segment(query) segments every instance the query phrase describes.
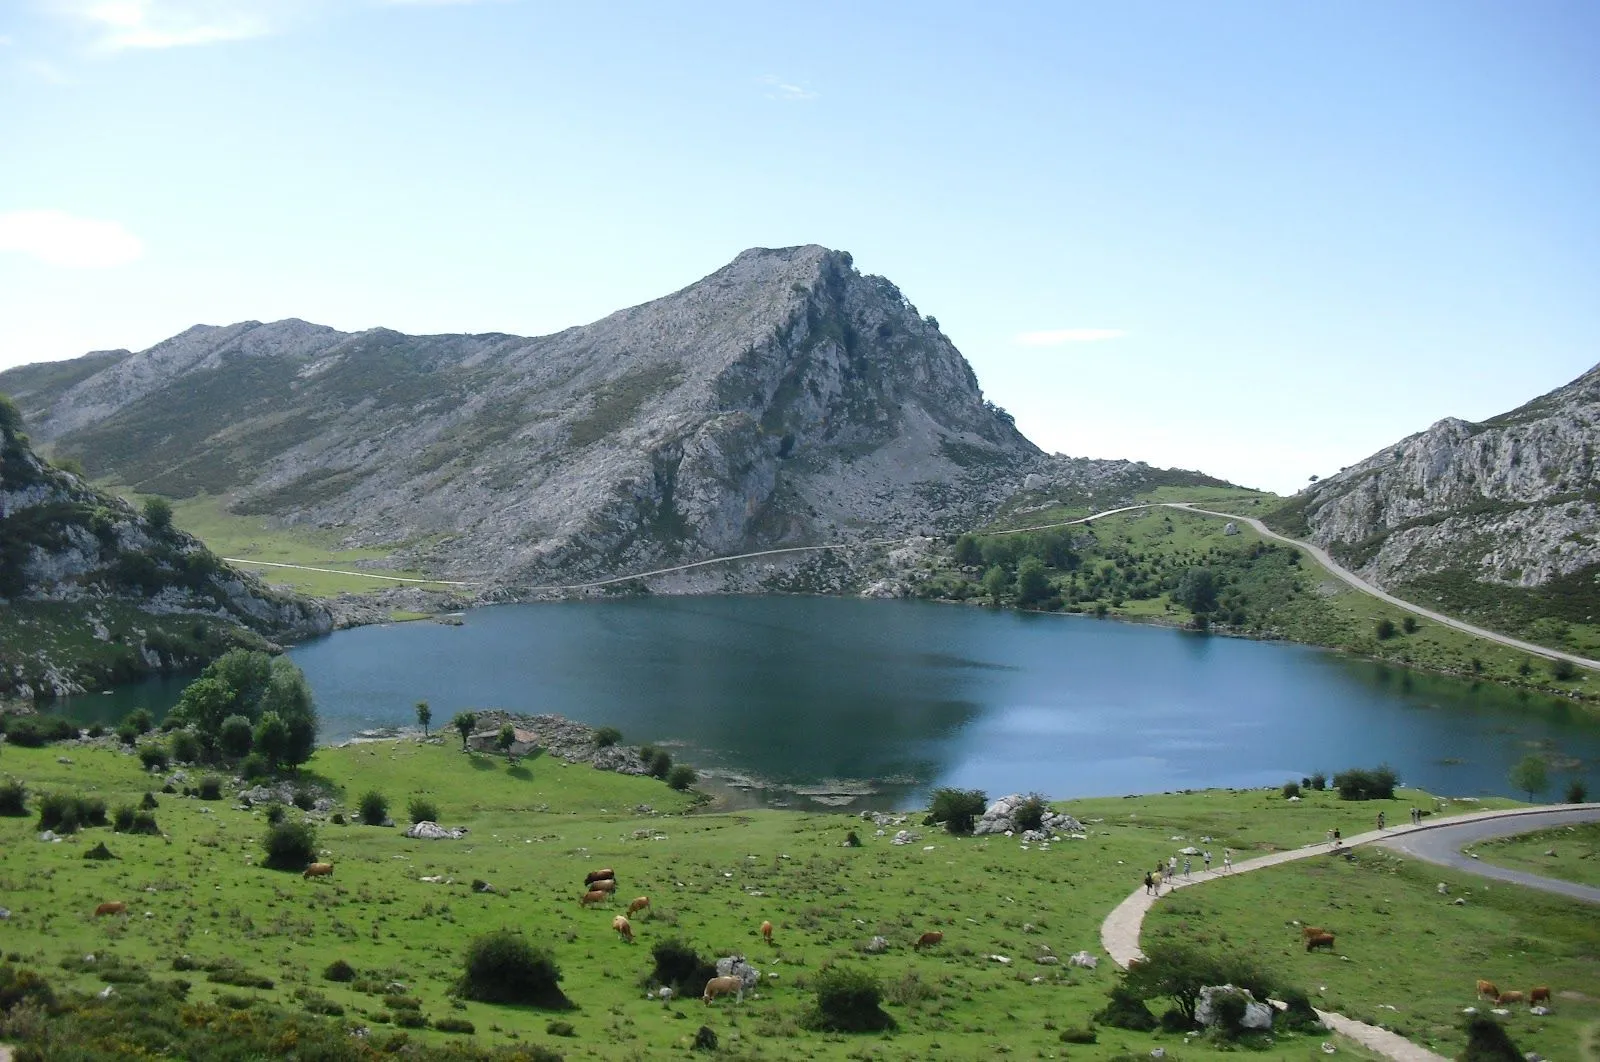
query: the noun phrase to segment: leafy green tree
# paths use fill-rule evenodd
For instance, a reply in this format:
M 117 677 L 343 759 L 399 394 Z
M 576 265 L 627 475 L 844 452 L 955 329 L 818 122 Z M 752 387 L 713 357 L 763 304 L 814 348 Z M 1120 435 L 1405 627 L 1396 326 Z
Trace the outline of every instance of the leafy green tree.
M 140 707 L 127 715 L 125 722 L 133 727 L 141 735 L 150 732 L 153 728 L 153 719 L 150 710 Z
M 1134 997 L 1143 1000 L 1158 997 L 1169 998 L 1190 1027 L 1195 1024 L 1195 1011 L 1202 988 L 1213 985 L 1231 984 L 1249 991 L 1258 999 L 1266 998 L 1272 987 L 1269 976 L 1246 957 L 1215 955 L 1184 944 L 1156 943 L 1146 949 L 1146 959 L 1132 963 L 1123 974 L 1123 983 Z
M 1209 613 L 1215 610 L 1217 605 L 1218 584 L 1216 574 L 1208 567 L 1201 566 L 1188 569 L 1181 578 L 1175 593 L 1175 597 L 1179 604 L 1194 614 Z
M 476 714 L 469 712 L 460 712 L 453 717 L 451 724 L 458 732 L 461 738 L 463 751 L 467 751 L 467 744 L 468 740 L 476 728 Z
M 1548 786 L 1548 777 L 1547 766 L 1543 758 L 1537 755 L 1531 754 L 1522 758 L 1510 771 L 1509 780 L 1516 789 L 1526 792 L 1531 803 L 1535 794 L 1545 791 Z
M 142 508 L 143 515 L 146 521 L 158 531 L 170 530 L 173 512 L 171 504 L 167 499 L 159 496 L 152 496 L 145 499 Z
M 593 739 L 596 746 L 600 748 L 605 748 L 617 745 L 621 740 L 623 735 L 619 729 L 613 726 L 602 726 L 594 732 Z
M 288 734 L 279 763 L 284 766 L 295 767 L 308 761 L 315 751 L 318 722 L 313 696 L 302 672 L 289 658 L 281 656 L 271 660 L 265 689 L 260 696 L 258 718 L 274 712 L 282 721 Z
M 648 759 L 649 772 L 654 777 L 664 780 L 669 777 L 673 765 L 670 753 L 663 749 L 653 749 Z
M 420 700 L 415 704 L 416 717 L 419 724 L 424 730 L 425 737 L 428 737 L 428 730 L 432 716 L 430 704 L 425 700 Z
M 203 745 L 208 748 L 216 748 L 222 724 L 234 711 L 236 699 L 233 689 L 214 676 L 203 674 L 185 688 L 169 716 L 177 719 L 179 723 L 192 725 Z
M 673 790 L 686 791 L 698 780 L 697 772 L 690 766 L 680 764 L 671 768 L 666 779 L 667 783 Z
M 1011 580 L 1003 567 L 996 565 L 987 570 L 982 581 L 983 588 L 990 598 L 992 603 L 999 604 L 1011 587 Z
M 512 758 L 511 750 L 517 740 L 514 727 L 509 723 L 505 723 L 500 729 L 496 738 L 496 745 L 507 754 L 508 760 Z
M 254 722 L 259 718 L 261 709 L 259 705 L 271 677 L 273 658 L 265 652 L 233 648 L 206 668 L 204 674 L 212 675 L 223 682 L 234 692 L 240 711 Z
M 1051 585 L 1047 576 L 1044 563 L 1036 557 L 1028 556 L 1020 562 L 1017 570 L 1016 587 L 1018 604 L 1026 606 L 1034 604 L 1042 600 L 1050 594 Z
M 815 980 L 816 1004 L 803 1018 L 802 1023 L 813 1029 L 841 1032 L 869 1032 L 896 1028 L 896 1021 L 881 1008 L 883 993 L 877 978 L 867 970 L 840 966 L 826 966 L 818 973 Z
M 250 753 L 253 740 L 253 733 L 249 718 L 236 714 L 226 718 L 217 732 L 217 743 L 223 753 L 230 758 L 240 758 Z
M 933 790 L 929 814 L 924 823 L 928 825 L 943 822 L 948 833 L 960 835 L 972 833 L 977 819 L 987 807 L 987 796 L 983 790 L 963 790 L 947 787 Z
M 1376 637 L 1380 641 L 1386 641 L 1393 638 L 1396 634 L 1396 629 L 1395 625 L 1391 619 L 1386 617 L 1379 620 L 1376 625 L 1375 630 Z
M 491 1003 L 523 1004 L 550 1009 L 569 1009 L 572 1005 L 557 985 L 563 975 L 548 951 L 533 946 L 521 934 L 502 929 L 475 938 L 468 947 L 464 975 L 458 986 L 459 995 L 467 999 Z
M 982 563 L 982 552 L 977 538 L 969 533 L 958 536 L 953 551 L 953 562 L 961 566 L 976 566 Z
M 254 731 L 254 750 L 265 759 L 269 770 L 275 771 L 288 754 L 290 743 L 290 733 L 287 725 L 276 712 L 269 711 L 263 714 Z

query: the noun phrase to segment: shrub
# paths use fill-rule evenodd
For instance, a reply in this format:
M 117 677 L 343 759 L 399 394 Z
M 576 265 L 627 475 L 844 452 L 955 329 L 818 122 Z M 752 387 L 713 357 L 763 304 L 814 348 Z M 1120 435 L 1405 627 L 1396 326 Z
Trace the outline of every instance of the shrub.
M 1571 661 L 1563 658 L 1559 658 L 1552 661 L 1551 666 L 1551 673 L 1553 678 L 1560 681 L 1570 681 L 1576 677 L 1577 669 Z
M 667 784 L 674 790 L 683 791 L 688 790 L 698 779 L 697 773 L 693 768 L 683 764 L 679 764 L 671 768 L 666 777 Z
M 1394 637 L 1397 632 L 1396 626 L 1391 619 L 1383 618 L 1378 621 L 1375 628 L 1375 632 L 1376 636 L 1379 641 L 1385 641 Z
M 388 820 L 388 808 L 387 799 L 380 791 L 370 790 L 359 799 L 359 817 L 364 824 L 376 826 L 381 825 Z
M 334 1017 L 344 1016 L 345 1010 L 342 1005 L 319 994 L 307 994 L 304 998 L 302 1005 L 307 1012 L 313 1014 Z
M 1182 1028 L 1191 1028 L 1195 1021 L 1195 1010 L 1201 989 L 1209 985 L 1232 984 L 1249 991 L 1257 998 L 1265 998 L 1271 987 L 1268 976 L 1243 955 L 1217 955 L 1186 945 L 1163 943 L 1149 946 L 1146 959 L 1131 964 L 1123 974 L 1123 985 L 1138 998 L 1146 1000 L 1159 996 L 1171 999 L 1183 1022 Z M 1163 1027 L 1167 1027 L 1167 1019 L 1163 1016 Z
M 470 1020 L 453 1017 L 437 1018 L 433 1023 L 433 1028 L 442 1032 L 470 1035 L 475 1034 L 475 1026 Z
M 292 798 L 293 805 L 300 810 L 308 812 L 314 810 L 316 799 L 315 794 L 309 789 L 301 788 L 294 791 Z
M 1565 796 L 1566 803 L 1582 803 L 1587 801 L 1587 791 L 1585 783 L 1581 779 L 1573 778 L 1569 784 Z M 4 788 L 0 788 L 1 793 Z
M 249 718 L 241 714 L 233 714 L 223 720 L 217 733 L 217 742 L 223 753 L 234 758 L 242 757 L 250 752 L 253 741 L 253 727 Z
M 1523 1054 L 1513 1043 L 1502 1025 L 1491 1017 L 1477 1014 L 1469 1020 L 1466 1027 L 1468 1038 L 1465 1050 L 1458 1058 L 1465 1062 L 1522 1062 Z
M 595 731 L 593 736 L 596 746 L 602 748 L 610 747 L 619 743 L 622 738 L 622 733 L 618 728 L 611 726 L 602 726 Z
M 53 830 L 60 834 L 72 833 L 80 829 L 107 825 L 106 806 L 103 799 L 59 793 L 50 793 L 40 797 L 38 830 Z
M 214 969 L 208 975 L 208 982 L 240 987 L 270 990 L 274 988 L 274 981 L 267 977 L 228 964 Z
M 979 790 L 963 790 L 951 788 L 935 789 L 926 824 L 943 823 L 950 834 L 970 834 L 974 827 L 976 819 L 981 816 L 987 805 L 986 792 Z
M 259 752 L 251 752 L 240 761 L 239 768 L 240 773 L 247 781 L 254 781 L 270 777 L 272 769 L 266 757 Z
M 23 816 L 27 814 L 26 805 L 27 787 L 21 782 L 14 779 L 8 779 L 0 783 L 0 815 L 11 816 Z
M 39 747 L 52 742 L 74 739 L 78 736 L 78 727 L 64 718 L 34 714 L 4 717 L 4 731 L 9 742 L 21 747 Z
M 881 1009 L 882 991 L 877 978 L 863 969 L 840 966 L 829 966 L 820 971 L 815 980 L 816 1001 L 814 1009 L 805 1015 L 803 1022 L 809 1028 L 825 1031 L 846 1032 L 880 1031 L 894 1028 L 896 1024 L 893 1018 Z
M 1289 781 L 1282 786 L 1282 796 L 1286 799 L 1301 796 L 1301 786 L 1299 782 Z
M 345 816 L 339 812 L 332 813 L 331 820 L 332 824 L 341 826 L 346 824 Z
M 524 1004 L 550 1009 L 567 1009 L 573 1006 L 557 985 L 562 976 L 552 957 L 546 952 L 533 946 L 521 934 L 507 930 L 500 930 L 476 937 L 467 948 L 464 975 L 459 984 L 459 992 L 465 998 L 482 1002 Z
M 1335 774 L 1332 783 L 1343 800 L 1392 799 L 1398 779 L 1392 768 L 1385 764 L 1373 769 L 1351 769 Z
M 1097 1037 L 1096 1031 L 1092 1028 L 1082 1028 L 1070 1027 L 1062 1030 L 1059 1034 L 1059 1038 L 1063 1043 L 1086 1044 L 1096 1043 Z
M 152 792 L 146 791 L 143 795 L 140 805 L 141 809 L 153 811 L 159 808 L 159 802 Z
M 113 831 L 121 833 L 130 831 L 132 827 L 135 809 L 132 805 L 122 805 L 117 808 L 113 816 L 112 825 Z
M 138 754 L 143 767 L 148 770 L 165 770 L 169 764 L 169 758 L 167 750 L 162 745 L 151 743 L 141 747 Z
M 177 729 L 172 732 L 169 741 L 171 758 L 179 762 L 193 763 L 199 760 L 201 753 L 201 748 L 199 740 L 192 730 L 184 729 Z
M 1113 1027 L 1145 1032 L 1156 1030 L 1159 1023 L 1143 999 L 1124 984 L 1119 983 L 1112 989 L 1107 1006 L 1092 1016 L 1094 1021 Z
M 547 1034 L 566 1037 L 576 1037 L 576 1030 L 572 1023 L 564 1020 L 552 1019 L 547 1024 L 545 1030 Z
M 84 852 L 84 859 L 96 861 L 106 861 L 118 858 L 107 847 L 104 842 L 100 842 L 94 847 Z
M 1013 818 L 1016 826 L 1019 830 L 1037 830 L 1042 827 L 1044 816 L 1049 810 L 1048 801 L 1040 794 L 1035 792 L 1027 795 L 1015 810 Z
M 1414 634 L 1419 628 L 1418 622 L 1414 616 L 1408 615 L 1402 619 L 1401 628 L 1407 634 Z
M 325 979 L 337 982 L 349 982 L 355 979 L 356 971 L 345 959 L 336 959 L 325 968 L 322 975 Z
M 124 723 L 117 728 L 116 735 L 121 744 L 127 746 L 132 746 L 136 744 L 139 734 L 136 728 L 131 725 Z
M 847 847 L 861 847 L 862 843 L 859 837 L 855 831 L 851 830 L 847 834 L 844 844 Z
M 425 821 L 434 822 L 439 822 L 437 806 L 433 801 L 419 797 L 414 797 L 408 803 L 408 815 L 412 823 L 417 823 Z
M 265 814 L 266 820 L 269 825 L 275 826 L 284 822 L 286 814 L 284 806 L 279 803 L 273 803 L 268 806 Z
M 45 979 L 31 969 L 16 967 L 8 963 L 0 966 L 0 1012 L 12 1011 L 18 1004 L 26 1002 L 43 1007 L 51 1007 L 55 1001 L 54 991 Z
M 1314 772 L 1310 777 L 1307 787 L 1315 791 L 1325 791 L 1327 784 L 1327 780 L 1325 774 L 1321 772 Z
M 680 939 L 670 938 L 659 942 L 652 947 L 653 969 L 649 979 L 656 984 L 671 987 L 681 995 L 688 993 L 699 994 L 703 989 L 705 982 L 717 975 L 715 965 L 702 959 L 690 945 Z
M 666 779 L 672 770 L 672 757 L 666 750 L 654 749 L 649 759 L 648 765 L 650 774 L 659 779 Z
M 222 779 L 215 775 L 207 775 L 200 780 L 197 791 L 199 797 L 204 800 L 221 800 Z
M 427 1020 L 420 1012 L 408 1010 L 394 1011 L 391 1016 L 394 1025 L 404 1028 L 426 1028 L 428 1024 Z
M 154 727 L 153 719 L 149 710 L 141 707 L 128 714 L 123 723 L 134 727 L 140 735 L 150 732 Z
M 1286 1005 L 1284 1010 L 1279 1013 L 1275 1019 L 1274 1024 L 1276 1028 L 1304 1032 L 1320 1032 L 1325 1028 L 1316 1013 L 1306 993 L 1296 988 L 1281 988 L 1277 993 L 1279 1000 Z
M 302 822 L 283 822 L 270 828 L 262 843 L 266 856 L 262 864 L 270 869 L 300 871 L 316 860 L 317 842 L 315 831 L 309 824 Z
M 94 723 L 87 728 L 85 732 L 89 738 L 94 739 L 102 737 L 105 733 L 105 728 L 102 724 Z

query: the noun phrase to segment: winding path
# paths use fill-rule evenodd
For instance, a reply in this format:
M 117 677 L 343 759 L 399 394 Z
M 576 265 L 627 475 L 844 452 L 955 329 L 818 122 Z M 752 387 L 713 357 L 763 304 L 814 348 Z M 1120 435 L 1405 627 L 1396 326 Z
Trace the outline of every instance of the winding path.
M 1408 846 L 1414 845 L 1429 852 L 1488 836 L 1499 836 L 1543 828 L 1554 823 L 1600 820 L 1600 802 L 1480 812 L 1356 835 L 1347 841 L 1344 848 L 1379 842 L 1432 862 L 1443 862 Z M 1143 918 L 1158 899 L 1140 888 L 1134 891 L 1109 914 L 1101 925 L 1101 945 L 1120 968 L 1143 956 L 1138 944 Z M 1329 1027 L 1398 1062 L 1449 1062 L 1444 1058 L 1393 1033 L 1337 1014 L 1318 1010 L 1319 1018 Z M 1489 867 L 1478 861 L 1464 860 L 1459 869 L 1572 896 L 1570 883 Z M 1332 848 L 1324 841 L 1300 848 L 1271 854 L 1235 864 L 1232 873 L 1243 873 L 1328 853 Z M 1172 881 L 1168 893 L 1228 875 L 1220 871 L 1207 871 L 1196 877 Z M 1502 873 L 1517 875 L 1516 879 L 1502 877 Z

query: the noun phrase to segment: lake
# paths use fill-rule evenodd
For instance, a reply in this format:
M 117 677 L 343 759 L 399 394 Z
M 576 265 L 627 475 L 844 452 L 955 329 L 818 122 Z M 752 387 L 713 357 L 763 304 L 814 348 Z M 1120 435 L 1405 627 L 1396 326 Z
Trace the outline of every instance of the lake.
M 1036 790 L 1055 798 L 1215 787 L 1253 787 L 1388 761 L 1408 784 L 1450 795 L 1510 794 L 1509 766 L 1534 748 L 1574 764 L 1550 771 L 1554 799 L 1575 775 L 1600 792 L 1600 721 L 1566 701 L 1405 671 L 1293 644 L 1260 642 L 1082 617 L 1028 614 L 923 602 L 793 597 L 659 597 L 485 607 L 466 613 L 461 627 L 426 621 L 345 630 L 291 650 L 316 694 L 326 742 L 338 742 L 363 729 L 414 724 L 414 702 L 427 699 L 440 727 L 462 709 L 498 707 L 524 713 L 549 712 L 622 730 L 626 741 L 667 746 L 678 761 L 779 783 L 766 797 L 809 804 L 810 789 L 830 779 L 863 782 L 873 792 L 848 807 L 912 806 L 939 784 L 1003 793 Z M 169 679 L 103 697 L 76 698 L 69 709 L 81 718 L 108 717 L 139 702 L 162 711 L 183 683 Z

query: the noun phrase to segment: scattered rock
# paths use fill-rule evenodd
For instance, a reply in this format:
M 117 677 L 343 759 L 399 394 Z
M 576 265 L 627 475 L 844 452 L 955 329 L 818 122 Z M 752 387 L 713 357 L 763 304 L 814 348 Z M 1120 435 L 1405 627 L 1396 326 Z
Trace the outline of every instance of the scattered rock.
M 1022 830 L 1015 820 L 1015 813 L 1028 799 L 1020 794 L 1012 794 L 993 801 L 974 825 L 974 835 L 1002 834 L 1010 836 Z M 1072 816 L 1046 809 L 1038 831 L 1027 831 L 1024 835 L 1024 840 L 1050 840 L 1054 834 L 1083 833 L 1083 825 Z
M 742 955 L 733 955 L 718 959 L 715 965 L 718 976 L 736 976 L 740 978 L 746 990 L 753 988 L 761 981 L 760 972 L 753 966 L 748 963 Z
M 880 954 L 888 951 L 889 943 L 885 937 L 881 936 L 874 936 L 868 943 L 863 946 L 862 950 L 867 953 L 872 954 Z
M 1098 967 L 1098 958 L 1085 950 L 1081 950 L 1072 955 L 1069 960 L 1069 965 L 1093 970 Z
M 447 829 L 434 822 L 425 820 L 412 825 L 405 830 L 403 835 L 410 838 L 429 839 L 460 839 L 468 834 L 468 829 L 463 827 Z

